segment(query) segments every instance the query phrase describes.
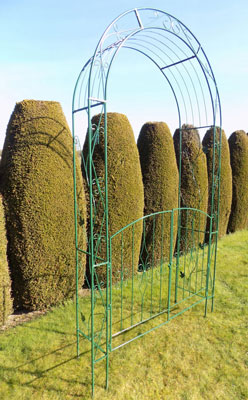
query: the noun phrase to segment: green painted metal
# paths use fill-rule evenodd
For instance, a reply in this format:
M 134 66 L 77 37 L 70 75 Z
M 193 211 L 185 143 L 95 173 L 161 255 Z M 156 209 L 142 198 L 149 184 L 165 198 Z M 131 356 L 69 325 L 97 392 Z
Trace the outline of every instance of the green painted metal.
M 214 128 L 214 147 L 211 189 L 211 208 L 208 214 L 199 209 L 181 207 L 182 139 L 180 134 L 179 179 L 178 208 L 171 210 L 161 210 L 133 221 L 110 235 L 109 230 L 108 199 L 107 92 L 112 66 L 120 51 L 128 51 L 142 54 L 145 60 L 154 64 L 170 90 L 178 121 L 177 126 L 182 133 L 182 122 L 191 123 L 199 130 L 211 127 L 221 126 L 221 112 L 219 95 L 215 79 L 209 62 L 200 43 L 185 25 L 170 14 L 151 8 L 141 8 L 128 11 L 114 20 L 105 31 L 98 44 L 93 55 L 80 72 L 74 91 L 72 109 L 74 193 L 75 245 L 76 279 L 76 320 L 77 356 L 80 357 L 80 337 L 91 342 L 91 368 L 92 396 L 95 389 L 95 372 L 96 364 L 104 360 L 106 364 L 106 389 L 109 384 L 109 359 L 112 352 L 162 326 L 196 305 L 205 302 L 204 316 L 207 316 L 208 302 L 211 298 L 211 308 L 213 312 L 218 232 L 221 156 L 221 135 L 218 143 Z M 90 292 L 90 309 L 82 310 L 80 304 L 80 289 L 78 285 L 79 252 L 85 251 L 78 247 L 78 209 L 76 195 L 76 160 L 79 150 L 89 199 L 87 266 L 85 284 Z M 101 177 L 97 175 L 94 155 L 100 136 L 104 136 L 104 171 Z M 112 266 L 114 262 L 112 251 L 117 242 L 120 249 L 120 261 L 119 282 L 113 284 L 112 275 Z M 138 266 L 134 263 L 135 231 L 139 225 L 143 224 L 143 234 Z M 209 243 L 200 243 L 200 237 L 202 231 L 200 222 L 210 220 Z M 84 158 L 79 139 L 81 130 L 87 131 L 88 155 Z M 148 250 L 146 232 L 148 226 L 152 226 L 152 238 L 151 255 Z M 100 282 L 98 268 L 106 268 L 106 283 Z M 186 231 L 184 254 L 180 250 L 182 229 Z M 97 126 L 92 123 L 93 113 L 100 113 L 101 117 Z M 124 240 L 129 241 L 131 255 L 127 255 L 124 249 Z M 186 213 L 186 224 L 182 226 L 182 213 Z M 177 228 L 177 242 L 174 248 L 173 237 Z M 218 167 L 215 166 L 216 153 L 218 157 Z M 160 252 L 159 256 L 154 253 L 158 247 Z M 132 276 L 127 278 L 127 267 Z M 86 118 L 84 127 L 81 117 Z M 163 246 L 168 243 L 168 252 Z M 169 228 L 169 240 L 166 234 Z M 104 118 L 104 126 L 100 123 Z M 192 173 L 194 178 L 194 167 Z

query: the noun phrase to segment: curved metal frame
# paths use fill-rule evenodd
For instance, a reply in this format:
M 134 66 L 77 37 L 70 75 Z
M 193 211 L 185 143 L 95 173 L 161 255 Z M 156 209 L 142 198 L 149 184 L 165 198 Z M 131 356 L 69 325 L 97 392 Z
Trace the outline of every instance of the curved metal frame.
M 94 366 L 96 362 L 106 358 L 106 386 L 108 386 L 108 375 L 109 353 L 137 338 L 112 348 L 112 337 L 119 335 L 123 330 L 112 335 L 112 291 L 111 268 L 111 243 L 114 238 L 128 227 L 124 227 L 110 238 L 108 232 L 108 174 L 107 151 L 107 102 L 108 84 L 111 68 L 120 50 L 124 49 L 138 52 L 153 62 L 162 74 L 171 90 L 178 116 L 178 128 L 182 129 L 182 121 L 193 124 L 198 129 L 214 128 L 214 140 L 211 190 L 212 194 L 211 213 L 205 217 L 210 218 L 210 236 L 207 259 L 205 295 L 191 305 L 170 318 L 170 307 L 173 254 L 171 245 L 169 265 L 169 292 L 166 323 L 171 319 L 203 300 L 205 301 L 205 316 L 207 311 L 207 301 L 211 297 L 213 309 L 219 206 L 215 207 L 214 197 L 217 190 L 219 205 L 220 185 L 221 134 L 218 142 L 215 133 L 215 126 L 221 127 L 221 108 L 218 90 L 211 66 L 200 43 L 188 28 L 179 20 L 166 12 L 151 8 L 139 8 L 125 12 L 114 20 L 107 28 L 100 39 L 93 55 L 85 65 L 80 73 L 75 86 L 72 105 L 74 177 L 75 215 L 76 269 L 76 278 L 78 282 L 78 254 L 83 250 L 78 248 L 77 235 L 77 228 L 76 169 L 76 148 L 79 142 L 76 132 L 75 117 L 82 112 L 87 113 L 88 125 L 88 142 L 89 154 L 87 160 L 83 160 L 89 189 L 90 205 L 90 230 L 88 248 L 88 252 L 90 259 L 91 281 L 89 286 L 94 289 L 91 293 L 91 313 L 89 320 L 91 327 L 86 334 L 79 329 L 79 314 L 78 283 L 76 295 L 77 352 L 79 356 L 79 335 L 82 335 L 91 341 L 92 370 L 92 393 L 94 393 Z M 106 328 L 106 350 L 102 349 L 100 343 L 95 340 L 95 315 L 96 292 L 96 287 L 104 309 L 103 324 Z M 105 177 L 97 177 L 94 167 L 93 156 L 95 144 L 100 134 L 104 135 L 105 147 Z M 104 217 L 100 231 L 94 232 L 94 217 L 96 212 L 96 192 L 104 209 Z M 171 227 L 173 232 L 173 220 L 175 212 L 179 212 L 179 238 L 180 234 L 181 196 L 181 161 L 182 142 L 180 137 L 179 184 L 178 209 L 160 212 L 169 212 L 172 220 Z M 107 285 L 105 295 L 97 278 L 96 268 L 106 265 L 107 271 Z M 92 126 L 91 120 L 93 108 L 100 109 L 100 113 L 104 115 L 104 132 L 99 126 Z M 179 269 L 179 247 L 177 253 L 175 280 L 175 303 L 179 304 L 177 297 L 177 284 Z M 99 244 L 104 244 L 106 248 L 106 259 L 100 259 L 98 255 Z M 210 264 L 213 264 L 212 275 L 211 296 L 207 293 L 211 271 Z M 215 168 L 215 161 L 217 153 L 219 164 L 216 172 Z M 96 349 L 104 354 L 100 357 L 96 358 Z M 157 212 L 151 216 L 145 216 L 143 220 L 156 217 Z M 217 229 L 212 233 L 213 221 Z M 138 324 L 131 323 L 130 329 Z M 214 237 L 214 248 L 211 244 Z M 133 221 L 132 226 L 139 221 Z M 148 319 L 142 319 L 142 324 Z M 164 324 L 160 323 L 157 327 Z

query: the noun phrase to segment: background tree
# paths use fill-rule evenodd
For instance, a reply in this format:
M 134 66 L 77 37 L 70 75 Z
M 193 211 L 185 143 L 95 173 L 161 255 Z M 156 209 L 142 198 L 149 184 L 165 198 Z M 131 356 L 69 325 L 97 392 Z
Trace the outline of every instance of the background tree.
M 228 142 L 224 131 L 222 128 L 221 160 L 220 181 L 220 192 L 219 215 L 219 238 L 226 234 L 231 209 L 232 197 L 232 172 L 230 162 L 230 154 Z M 203 148 L 207 158 L 208 182 L 208 214 L 211 214 L 212 188 L 213 164 L 214 129 L 213 127 L 206 132 L 202 142 Z M 218 171 L 219 160 L 217 147 L 216 146 L 214 173 L 216 175 Z M 215 133 L 215 141 L 218 145 L 220 138 L 220 128 L 216 128 Z M 214 197 L 214 210 L 217 210 L 218 194 L 218 190 L 215 190 Z M 209 230 L 210 224 L 209 218 L 207 221 L 207 233 Z M 216 229 L 215 223 L 212 230 L 213 231 L 217 230 Z M 206 241 L 208 241 L 208 233 L 206 236 Z
M 248 137 L 243 130 L 238 130 L 233 132 L 228 141 L 230 149 L 230 156 L 232 172 L 232 194 L 233 192 L 232 201 L 231 212 L 228 225 L 228 232 L 234 232 L 238 230 L 245 229 L 248 227 Z
M 145 204 L 144 215 L 148 215 L 160 211 L 171 210 L 178 207 L 178 171 L 172 136 L 168 127 L 165 122 L 149 122 L 144 124 L 140 132 L 137 143 L 139 152 L 144 186 Z M 170 247 L 170 213 L 167 213 L 149 218 L 145 220 L 145 225 L 144 238 L 141 255 L 141 262 L 147 265 L 156 265 L 168 259 Z M 173 250 L 175 245 L 177 233 L 177 219 L 175 214 L 174 223 Z
M 206 157 L 203 151 L 198 131 L 191 125 L 184 124 L 181 130 L 177 129 L 174 134 L 174 143 L 178 167 L 179 169 L 180 149 L 180 134 L 181 136 L 181 207 L 193 208 L 201 210 L 207 214 L 208 198 L 208 182 Z M 183 251 L 187 251 L 192 248 L 196 248 L 199 244 L 204 242 L 204 233 L 206 225 L 206 218 L 204 214 L 194 211 L 182 211 L 181 215 L 180 250 Z
M 8 240 L 8 255 L 15 308 L 23 308 L 28 310 L 43 309 L 56 304 L 73 295 L 75 288 L 75 260 L 73 174 L 72 138 L 59 102 L 24 100 L 16 105 L 9 122 L 2 155 L 0 175 L 6 215 L 6 224 Z M 79 209 L 79 222 L 82 227 L 79 238 L 79 246 L 85 250 L 86 246 L 86 211 L 85 198 L 81 173 L 77 177 Z M 85 265 L 84 256 L 81 257 L 80 281 L 82 285 Z
M 11 284 L 7 259 L 7 244 L 5 224 L 4 210 L 3 208 L 2 197 L 0 194 L 0 325 L 4 324 L 7 318 L 12 312 Z
M 126 116 L 118 113 L 107 113 L 107 120 L 108 179 L 109 236 L 111 236 L 130 223 L 143 216 L 144 200 L 142 177 L 138 152 L 132 128 Z M 112 281 L 116 282 L 121 279 L 125 279 L 138 270 L 138 265 L 140 246 L 142 234 L 142 223 L 135 224 L 134 237 L 133 236 L 132 227 L 125 230 L 122 235 L 117 235 L 112 242 Z M 93 128 L 98 134 L 94 149 L 93 158 L 95 172 L 94 179 L 97 176 L 102 189 L 104 188 L 105 165 L 104 160 L 104 115 L 98 114 L 92 118 L 92 124 Z M 94 201 L 96 214 L 95 219 L 94 232 L 101 232 L 102 238 L 106 233 L 106 229 L 105 224 L 101 229 L 104 212 L 104 208 L 99 191 L 95 185 L 94 196 Z M 97 272 L 99 283 L 106 284 L 106 267 L 98 267 Z M 106 260 L 106 248 L 104 240 L 101 240 L 98 247 L 98 258 Z M 87 160 L 88 154 L 88 134 L 85 141 L 83 150 L 84 160 Z M 86 174 L 83 167 L 84 178 L 86 178 Z

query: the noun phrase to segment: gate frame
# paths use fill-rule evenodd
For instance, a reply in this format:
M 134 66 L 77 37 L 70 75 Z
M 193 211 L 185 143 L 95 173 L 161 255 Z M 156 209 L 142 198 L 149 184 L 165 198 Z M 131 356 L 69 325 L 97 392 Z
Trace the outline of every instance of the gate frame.
M 109 369 L 109 356 L 110 352 L 122 346 L 112 349 L 112 296 L 110 248 L 109 243 L 114 235 L 110 239 L 108 225 L 108 185 L 107 140 L 107 85 L 112 64 L 117 54 L 123 47 L 138 51 L 155 63 L 164 76 L 172 92 L 175 101 L 178 114 L 178 125 L 181 133 L 182 130 L 180 104 L 176 90 L 167 75 L 167 71 L 172 67 L 176 67 L 185 62 L 197 61 L 206 83 L 212 111 L 212 124 L 198 126 L 193 129 L 208 128 L 213 128 L 213 155 L 211 193 L 211 203 L 209 240 L 207 260 L 207 268 L 205 300 L 205 317 L 207 313 L 208 299 L 212 299 L 211 310 L 213 312 L 214 300 L 219 214 L 220 184 L 221 154 L 221 129 L 222 121 L 220 100 L 218 90 L 211 66 L 199 42 L 192 33 L 180 20 L 161 10 L 150 8 L 139 8 L 127 11 L 115 19 L 107 28 L 100 39 L 93 55 L 81 70 L 74 89 L 72 105 L 73 161 L 74 187 L 74 202 L 76 269 L 76 320 L 77 354 L 79 358 L 79 340 L 80 336 L 87 338 L 91 343 L 92 396 L 94 393 L 95 380 L 94 371 L 95 363 L 106 358 L 106 388 L 108 387 Z M 75 113 L 86 112 L 88 116 L 88 140 L 89 156 L 87 161 L 84 160 L 89 189 L 90 209 L 90 230 L 87 253 L 78 247 L 78 214 L 76 180 L 76 147 L 79 142 L 76 134 L 75 119 Z M 188 50 L 192 52 L 192 56 L 161 67 L 156 59 L 151 57 L 148 52 L 128 45 L 128 40 L 138 37 L 139 32 L 145 32 L 146 30 L 166 33 L 174 38 L 181 40 Z M 95 283 L 96 267 L 106 265 L 107 273 L 105 314 L 106 336 L 106 349 L 103 356 L 97 359 L 95 352 L 96 348 L 94 319 L 95 295 L 95 290 L 101 290 L 99 282 Z M 94 290 L 91 290 L 91 314 L 90 318 L 91 324 L 90 334 L 86 335 L 79 327 L 79 297 L 78 272 L 80 267 L 79 262 L 79 256 L 82 252 L 88 255 L 90 264 L 91 278 L 89 285 Z M 103 223 L 106 233 L 103 239 L 106 246 L 106 259 L 99 262 L 95 242 L 99 244 L 102 240 L 101 232 L 94 232 L 94 186 L 101 195 L 104 208 L 104 218 Z M 104 148 L 105 166 L 104 187 L 95 175 L 93 158 L 94 146 L 99 134 L 104 134 L 105 150 Z M 101 107 L 101 113 L 104 117 L 104 133 L 99 127 L 93 127 L 91 120 L 91 110 L 96 107 Z M 181 164 L 182 142 L 180 134 L 179 181 L 178 208 L 170 211 L 173 225 L 173 217 L 175 210 L 179 211 L 178 226 L 180 225 L 181 206 L 180 202 L 181 194 Z M 212 290 L 211 297 L 208 293 L 211 257 L 212 237 L 214 237 L 214 244 Z M 132 23 L 123 29 L 117 25 L 125 23 L 128 18 L 133 19 Z M 216 137 L 217 116 L 219 120 L 220 133 L 218 142 Z M 171 266 L 173 254 L 171 245 L 169 266 L 171 275 Z M 168 320 L 158 325 L 154 329 L 170 321 L 170 305 L 168 311 Z M 215 169 L 216 152 L 218 157 L 218 164 L 217 173 Z M 81 104 L 83 86 L 85 90 L 83 104 Z M 217 208 L 215 204 L 215 195 L 217 191 Z M 216 228 L 213 233 L 213 220 Z

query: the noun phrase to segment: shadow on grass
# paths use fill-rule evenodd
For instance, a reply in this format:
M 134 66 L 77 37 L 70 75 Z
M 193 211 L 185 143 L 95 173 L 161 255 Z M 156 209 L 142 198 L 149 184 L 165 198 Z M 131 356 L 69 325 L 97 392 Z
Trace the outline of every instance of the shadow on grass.
M 26 374 L 34 376 L 34 378 L 27 381 L 21 382 L 21 376 L 13 377 L 8 377 L 2 376 L 2 381 L 8 384 L 13 385 L 24 386 L 38 390 L 43 388 L 39 386 L 32 385 L 40 379 L 44 378 L 46 374 L 62 366 L 66 365 L 72 361 L 79 359 L 89 353 L 91 353 L 89 349 L 79 354 L 79 357 L 76 356 L 70 357 L 47 368 L 43 369 L 38 368 L 34 371 L 31 370 L 31 368 L 27 369 L 22 369 L 29 365 L 30 366 L 36 362 L 46 358 L 59 352 L 64 351 L 72 346 L 76 345 L 76 340 L 64 346 L 60 347 L 55 350 L 48 353 L 44 354 L 18 366 L 13 368 L 1 365 L 1 372 L 19 373 L 24 375 Z M 65 395 L 65 390 L 60 389 L 54 386 L 46 385 L 46 390 L 60 393 Z M 75 380 L 73 384 L 79 384 L 82 388 L 88 386 L 88 382 L 81 382 Z M 71 379 L 69 380 L 63 378 L 60 376 L 53 379 L 58 380 L 58 379 L 66 383 L 70 382 L 71 384 L 73 383 Z M 72 395 L 73 397 L 82 397 L 74 393 Z M 66 390 L 66 395 L 70 395 L 69 394 Z
M 25 329 L 31 329 L 41 331 L 45 331 L 54 333 L 68 336 L 72 336 L 75 337 L 75 333 L 62 331 L 59 330 L 46 328 L 42 327 L 43 328 L 30 326 L 25 325 Z
M 60 351 L 65 349 L 71 347 L 71 346 L 76 344 L 76 341 L 75 341 L 71 343 L 70 343 L 55 350 L 51 352 L 45 354 L 41 356 L 31 360 L 25 363 L 21 364 L 13 369 L 14 370 L 18 370 L 23 367 L 29 364 L 31 364 L 35 362 L 36 361 L 40 360 L 53 354 L 55 354 Z

